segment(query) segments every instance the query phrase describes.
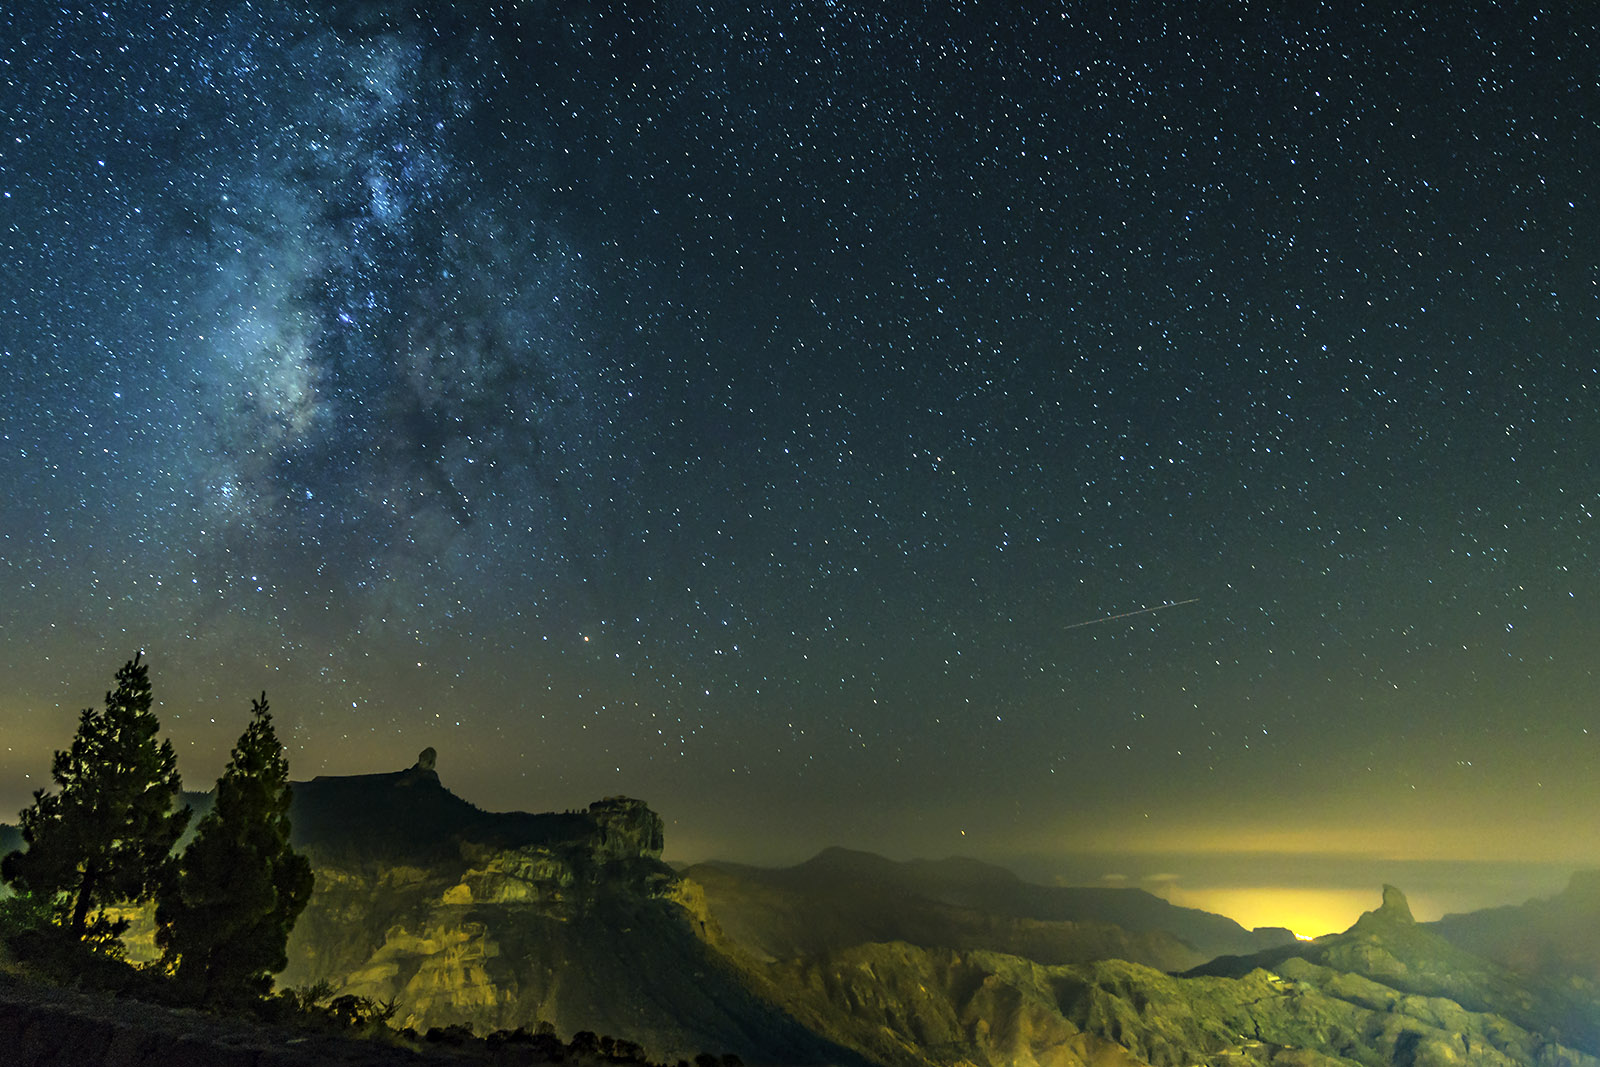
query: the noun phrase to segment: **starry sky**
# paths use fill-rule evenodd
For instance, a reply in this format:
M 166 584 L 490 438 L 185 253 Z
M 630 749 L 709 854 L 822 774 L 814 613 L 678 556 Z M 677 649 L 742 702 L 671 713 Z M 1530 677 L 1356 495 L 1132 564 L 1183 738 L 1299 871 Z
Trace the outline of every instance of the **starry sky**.
M 433 745 L 445 784 L 489 809 L 561 810 L 616 792 L 644 797 L 668 819 L 668 857 L 793 862 L 830 843 L 908 856 L 979 855 L 1045 880 L 1140 884 L 1266 922 L 1323 892 L 1375 907 L 1378 880 L 1406 885 L 1419 914 L 1520 898 L 1600 863 L 1600 435 L 1600 33 L 1582 5 L 1480 4 L 1404 13 L 1355 5 L 906 3 L 45 3 L 23 0 L 0 14 L 0 813 L 19 810 L 121 663 L 143 648 L 188 787 L 207 788 L 265 688 L 297 777 L 396 770 Z

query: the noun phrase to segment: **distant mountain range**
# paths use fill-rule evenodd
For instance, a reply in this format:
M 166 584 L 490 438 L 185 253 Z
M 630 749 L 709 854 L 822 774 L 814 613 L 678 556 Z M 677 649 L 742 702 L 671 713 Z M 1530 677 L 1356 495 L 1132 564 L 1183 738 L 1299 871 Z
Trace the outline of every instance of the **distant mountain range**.
M 1396 888 L 1347 932 L 1299 943 L 1285 930 L 1246 930 L 1226 918 L 1170 904 L 1140 890 L 1045 887 L 973 860 L 894 862 L 872 854 L 833 848 L 788 869 L 705 862 L 676 872 L 661 861 L 662 820 L 641 801 L 609 797 L 581 811 L 541 814 L 483 812 L 442 787 L 427 752 L 409 771 L 295 783 L 294 837 L 315 864 L 316 891 L 291 940 L 286 986 L 328 980 L 337 991 L 396 1002 L 395 1024 L 424 1028 L 464 1023 L 484 1032 L 550 1021 L 564 1037 L 586 1029 L 638 1042 L 667 1062 L 703 1051 L 736 1053 L 748 1063 L 980 1067 L 1247 1064 L 1309 1067 L 1449 1064 L 1600 1067 L 1600 875 L 1579 876 L 1560 897 L 1418 924 Z M 150 954 L 148 922 L 131 937 L 131 955 Z
M 869 942 L 904 941 L 918 945 L 999 951 L 1046 963 L 1069 963 L 1120 957 L 1166 970 L 1186 969 L 1224 953 L 1243 953 L 1294 941 L 1288 929 L 1246 930 L 1228 918 L 1174 905 L 1138 889 L 1048 887 L 1024 882 L 1008 870 L 966 858 L 898 863 L 870 853 L 831 847 L 799 866 L 774 870 L 716 861 L 692 866 L 681 873 L 704 888 L 710 909 L 731 941 L 764 961 L 816 954 Z

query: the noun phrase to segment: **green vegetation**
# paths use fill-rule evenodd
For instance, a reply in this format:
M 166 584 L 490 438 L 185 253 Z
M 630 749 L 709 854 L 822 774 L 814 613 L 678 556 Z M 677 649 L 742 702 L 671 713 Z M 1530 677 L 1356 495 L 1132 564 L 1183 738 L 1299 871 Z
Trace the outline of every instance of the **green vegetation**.
M 252 717 L 216 787 L 216 799 L 178 863 L 176 876 L 158 897 L 156 938 L 178 983 L 192 999 L 205 1003 L 225 1003 L 263 997 L 271 991 L 272 976 L 287 965 L 286 946 L 290 930 L 309 900 L 313 881 L 310 861 L 290 848 L 288 765 L 272 725 L 265 693 L 252 703 Z
M 15 888 L 49 900 L 77 939 L 114 936 L 121 928 L 105 916 L 106 904 L 148 901 L 157 891 L 170 870 L 171 850 L 187 825 L 191 811 L 175 806 L 181 786 L 171 741 L 155 739 L 160 726 L 152 711 L 148 669 L 137 656 L 116 673 L 117 688 L 106 695 L 105 710 L 84 709 L 70 749 L 56 752 L 51 772 L 60 792 L 35 791 L 33 805 L 20 814 L 20 830 L 28 848 L 10 853 L 0 863 L 0 875 Z M 92 925 L 88 916 L 95 907 L 100 911 Z
M 52 766 L 57 792 L 38 791 L 21 817 L 22 844 L 3 858 L 3 876 L 16 892 L 0 900 L 0 976 L 136 997 L 155 1004 L 206 1007 L 314 1033 L 350 1035 L 382 1045 L 453 1045 L 469 1060 L 521 1053 L 538 1062 L 650 1065 L 641 1044 L 584 1030 L 563 1043 L 549 1024 L 496 1032 L 480 1040 L 468 1026 L 431 1027 L 426 1033 L 392 1029 L 396 1002 L 336 992 L 328 981 L 271 995 L 274 975 L 286 967 L 288 936 L 311 898 L 313 875 L 310 860 L 290 847 L 290 773 L 265 695 L 252 701 L 250 719 L 215 787 L 214 802 L 181 855 L 173 852 L 192 814 L 178 803 L 180 784 L 171 742 L 159 739 L 147 666 L 137 657 L 123 666 L 103 711 L 85 710 L 69 751 L 57 752 Z M 152 903 L 160 958 L 141 966 L 128 962 L 120 937 L 129 927 L 124 908 Z M 737 1067 L 738 1057 L 700 1054 L 696 1067 Z M 431 773 L 430 752 L 417 767 Z
M 1402 892 L 1385 886 L 1382 905 L 1342 934 L 1281 944 L 1242 930 L 1240 940 L 1271 945 L 1249 955 L 1219 956 L 1182 975 L 1112 957 L 1136 951 L 1177 959 L 1157 926 L 1134 937 L 1117 925 L 1074 920 L 1072 906 L 1108 907 L 1107 899 L 1032 887 L 970 864 L 902 864 L 838 851 L 784 872 L 704 866 L 705 890 L 660 864 L 661 818 L 640 801 L 614 797 L 561 816 L 481 812 L 441 786 L 428 749 L 408 771 L 300 783 L 297 797 L 263 692 L 186 850 L 174 857 L 172 843 L 190 815 L 179 808 L 172 745 L 157 738 L 147 671 L 137 658 L 124 666 L 102 712 L 85 711 L 71 750 L 55 754 L 56 793 L 37 792 L 3 872 L 18 892 L 0 901 L 0 986 L 58 984 L 140 998 L 141 1031 L 168 1006 L 207 1008 L 223 1030 L 238 1013 L 293 1032 L 295 1041 L 362 1042 L 361 1054 L 466 1062 L 652 1065 L 646 1045 L 596 1032 L 623 1028 L 669 1059 L 723 1041 L 768 1062 L 990 1067 L 1032 1062 L 1060 1067 L 1188 1067 L 1194 1063 L 1295 1067 L 1392 1067 L 1396 1064 L 1600 1067 L 1599 988 L 1584 953 L 1534 958 L 1507 919 L 1479 937 L 1507 958 L 1481 956 L 1414 918 Z M 1576 888 L 1541 928 L 1541 944 L 1595 929 L 1600 890 Z M 563 1041 L 550 1023 L 484 1032 L 542 1015 L 588 1026 Z M 693 1067 L 733 1067 L 736 1057 L 699 1053 Z M 310 985 L 269 994 L 277 975 Z M 1160 903 L 1161 910 L 1203 931 L 1205 923 Z M 290 931 L 297 926 L 296 969 L 287 970 Z M 291 800 L 303 850 L 290 847 Z M 313 857 L 321 887 L 311 904 Z
M 172 853 L 192 814 L 177 803 L 181 785 L 171 741 L 159 739 L 147 666 L 137 656 L 119 670 L 103 711 L 85 710 L 69 750 L 56 752 L 51 770 L 59 791 L 39 790 L 19 821 L 24 846 L 0 860 L 0 874 L 17 892 L 0 903 L 0 939 L 8 957 L 40 978 L 211 1006 L 258 1003 L 271 991 L 272 975 L 285 967 L 288 933 L 311 896 L 312 874 L 309 862 L 290 848 L 288 765 L 276 736 L 265 695 L 252 702 L 252 717 L 216 787 L 216 802 L 181 857 Z M 157 941 L 166 953 L 156 966 L 134 968 L 125 961 L 120 935 L 129 924 L 107 910 L 156 901 Z

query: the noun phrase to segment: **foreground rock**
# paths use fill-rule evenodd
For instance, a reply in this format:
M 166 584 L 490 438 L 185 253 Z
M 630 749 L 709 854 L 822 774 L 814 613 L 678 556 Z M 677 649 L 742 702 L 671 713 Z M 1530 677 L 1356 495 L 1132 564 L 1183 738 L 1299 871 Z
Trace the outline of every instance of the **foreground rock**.
M 394 1025 L 418 1029 L 465 1024 L 480 1034 L 548 1021 L 564 1036 L 587 1030 L 639 1042 L 653 1059 L 672 1062 L 709 1051 L 761 1063 L 855 1063 L 859 1057 L 818 1037 L 752 991 L 744 975 L 698 935 L 692 913 L 682 906 L 680 880 L 662 860 L 662 819 L 640 801 L 613 796 L 582 811 L 541 815 L 481 812 L 442 787 L 433 768 L 420 764 L 398 774 L 319 779 L 296 785 L 293 814 L 296 842 L 312 859 L 316 874 L 315 894 L 290 939 L 290 964 L 279 984 L 299 987 L 327 980 L 336 992 L 396 1003 Z
M 9 1067 L 325 1067 L 424 1067 L 428 1064 L 469 1062 L 464 1054 L 445 1048 L 424 1052 L 331 1034 L 314 1034 L 131 1001 L 20 982 L 0 974 L 0 1062 Z

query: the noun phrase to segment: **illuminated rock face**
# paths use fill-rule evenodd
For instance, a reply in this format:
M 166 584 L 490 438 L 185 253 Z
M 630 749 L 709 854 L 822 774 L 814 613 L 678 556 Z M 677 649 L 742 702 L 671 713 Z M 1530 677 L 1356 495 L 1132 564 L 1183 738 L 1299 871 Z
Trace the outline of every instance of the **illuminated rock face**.
M 639 1042 L 658 1060 L 692 1059 L 699 1051 L 734 1052 L 749 1062 L 859 1062 L 855 1056 L 817 1037 L 752 991 L 748 978 L 697 935 L 704 925 L 682 903 L 694 896 L 661 858 L 664 821 L 641 800 L 610 796 L 581 811 L 540 815 L 482 812 L 448 792 L 424 759 L 400 774 L 317 780 L 295 786 L 296 841 L 313 859 L 316 877 L 313 897 L 290 938 L 288 965 L 279 987 L 303 987 L 324 979 L 339 993 L 395 1003 L 394 1025 L 418 1029 L 466 1023 L 480 1034 L 550 1021 L 563 1036 L 587 1029 Z
M 312 855 L 317 881 L 313 900 L 294 931 L 283 986 L 329 980 L 334 991 L 394 1003 L 394 1024 L 418 1029 L 464 1024 L 481 1033 L 549 1022 L 565 1037 L 585 1029 L 639 1042 L 656 1061 L 692 1060 L 698 1051 L 735 1052 L 748 1063 L 1110 1067 L 1237 1063 L 1271 1067 L 1445 1063 L 1488 1066 L 1600 1067 L 1600 983 L 1586 976 L 1593 960 L 1566 962 L 1600 923 L 1600 891 L 1583 879 L 1558 900 L 1456 921 L 1455 927 L 1496 951 L 1490 959 L 1415 921 L 1404 895 L 1394 887 L 1346 933 L 1217 958 L 1182 975 L 1084 951 L 1172 956 L 1171 935 L 1061 919 L 1043 922 L 1026 911 L 1078 899 L 984 871 L 893 863 L 863 854 L 825 855 L 784 873 L 707 865 L 680 876 L 661 862 L 662 820 L 641 801 L 612 796 L 580 811 L 542 815 L 482 812 L 449 792 L 421 759 L 404 773 L 304 782 L 296 787 L 296 845 Z M 1496 959 L 1526 956 L 1531 944 L 1549 972 L 1535 984 Z M 1137 917 L 1127 899 L 1089 898 Z M 1542 948 L 1558 941 L 1572 950 L 1552 957 Z
M 664 824 L 662 818 L 642 801 L 622 796 L 612 796 L 591 804 L 587 813 L 595 824 L 597 837 L 592 846 L 596 858 L 606 861 L 642 857 L 659 860 L 664 847 Z
M 399 1003 L 402 1022 L 419 1028 L 463 1022 L 490 1029 L 528 1024 L 553 1006 L 544 992 L 530 1002 L 520 991 L 545 985 L 532 971 L 556 972 L 546 950 L 567 938 L 537 937 L 539 951 L 504 962 L 497 937 L 551 923 L 587 931 L 596 916 L 632 909 L 676 910 L 664 899 L 677 879 L 659 859 L 663 845 L 663 820 L 642 801 L 611 796 L 583 811 L 545 820 L 531 816 L 497 827 L 492 819 L 456 834 L 454 856 L 428 865 L 374 863 L 361 849 L 350 855 L 309 843 L 318 864 L 315 894 L 291 941 L 291 963 L 280 984 L 332 981 L 341 991 Z M 420 764 L 394 781 L 397 788 L 415 789 L 418 772 L 428 770 Z

